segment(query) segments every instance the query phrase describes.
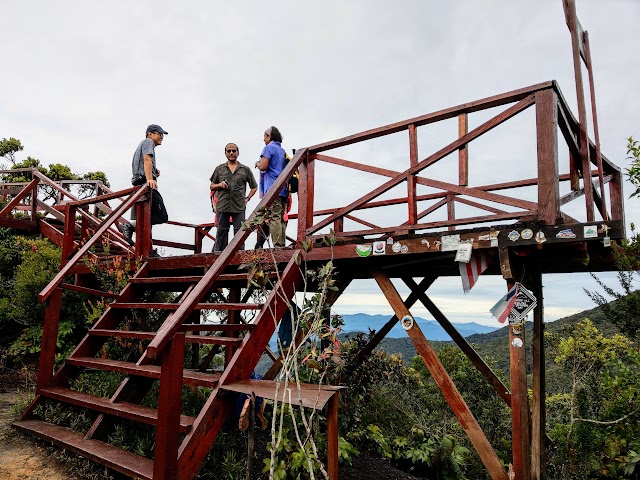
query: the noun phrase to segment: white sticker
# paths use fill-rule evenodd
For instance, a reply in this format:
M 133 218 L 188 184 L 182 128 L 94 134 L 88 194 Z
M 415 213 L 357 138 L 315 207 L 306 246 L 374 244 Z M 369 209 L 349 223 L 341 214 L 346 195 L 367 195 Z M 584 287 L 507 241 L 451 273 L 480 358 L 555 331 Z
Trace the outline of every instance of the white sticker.
M 401 242 L 395 242 L 392 246 L 392 251 L 396 253 L 399 253 L 402 247 L 403 246 L 399 243 Z
M 523 342 L 521 338 L 514 338 L 512 341 L 512 346 L 516 348 L 520 348 L 523 346 Z
M 455 257 L 455 261 L 460 262 L 469 263 L 471 257 L 472 251 L 472 243 L 463 243 L 460 244 Z
M 597 226 L 593 225 L 594 226 L 584 226 L 584 238 L 597 238 L 598 234 L 597 230 Z
M 374 242 L 373 243 L 373 255 L 382 255 L 386 254 L 386 242 L 384 241 L 376 241 Z
M 457 251 L 460 244 L 460 234 L 444 236 L 441 237 L 442 244 L 441 251 L 445 252 L 446 251 Z

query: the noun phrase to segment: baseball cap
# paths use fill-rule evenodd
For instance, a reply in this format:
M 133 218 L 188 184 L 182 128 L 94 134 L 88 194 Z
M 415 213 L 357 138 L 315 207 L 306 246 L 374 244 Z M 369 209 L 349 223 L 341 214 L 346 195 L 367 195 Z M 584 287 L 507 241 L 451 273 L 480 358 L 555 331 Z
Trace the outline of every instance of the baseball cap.
M 162 135 L 166 135 L 169 133 L 163 129 L 159 125 L 155 124 L 151 124 L 147 127 L 146 132 L 156 132 L 164 134 Z

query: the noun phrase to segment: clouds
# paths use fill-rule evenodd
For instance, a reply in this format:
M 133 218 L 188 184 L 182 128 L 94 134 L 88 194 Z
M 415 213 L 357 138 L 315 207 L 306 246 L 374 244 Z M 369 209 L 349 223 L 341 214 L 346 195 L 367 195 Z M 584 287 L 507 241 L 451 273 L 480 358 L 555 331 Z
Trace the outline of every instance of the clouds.
M 79 1 L 46 2 L 38 0 L 3 4 L 4 23 L 0 35 L 4 65 L 0 93 L 0 137 L 19 137 L 26 147 L 24 154 L 39 158 L 44 163 L 68 163 L 75 171 L 104 170 L 116 189 L 129 185 L 131 156 L 148 123 L 158 123 L 170 132 L 159 151 L 160 186 L 172 219 L 199 223 L 211 221 L 207 180 L 216 165 L 224 161 L 223 146 L 230 140 L 240 145 L 240 161 L 251 165 L 260 151 L 263 128 L 275 124 L 284 132 L 286 148 L 302 147 L 542 81 L 557 79 L 569 103 L 575 108 L 571 48 L 560 0 L 540 0 L 533 5 L 495 0 L 444 2 L 415 0 L 392 4 L 378 0 L 307 2 L 220 2 L 116 1 L 98 3 Z M 640 4 L 634 0 L 601 1 L 578 0 L 578 14 L 583 26 L 590 32 L 603 151 L 620 165 L 626 156 L 625 138 L 636 134 L 639 109 L 635 94 L 639 68 L 631 59 L 640 46 L 635 30 L 640 16 Z M 534 114 L 529 112 L 511 131 L 496 130 L 470 150 L 471 179 L 475 184 L 488 183 L 503 174 L 501 166 L 508 161 L 529 176 L 536 144 L 526 132 Z M 371 145 L 344 151 L 360 160 L 398 171 L 406 168 L 406 134 Z M 344 203 L 346 188 L 336 183 L 336 174 L 330 169 L 318 172 L 317 205 Z M 421 159 L 441 147 L 457 133 L 453 124 L 419 132 Z M 192 233 L 162 226 L 158 235 L 178 241 L 190 241 Z M 362 175 L 355 183 L 365 190 L 382 182 Z M 628 219 L 637 218 L 638 206 L 635 200 L 627 204 Z M 489 117 L 470 116 L 470 129 Z M 444 165 L 439 174 L 452 175 Z

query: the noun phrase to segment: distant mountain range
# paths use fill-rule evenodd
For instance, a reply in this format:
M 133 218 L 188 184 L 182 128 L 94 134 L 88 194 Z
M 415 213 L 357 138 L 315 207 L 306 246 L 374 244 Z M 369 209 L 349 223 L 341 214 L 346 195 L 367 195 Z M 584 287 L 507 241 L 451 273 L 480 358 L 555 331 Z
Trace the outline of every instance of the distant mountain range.
M 387 315 L 372 315 L 361 313 L 355 314 L 341 315 L 345 322 L 343 329 L 344 333 L 361 332 L 369 333 L 369 329 L 378 331 L 384 325 L 389 321 L 391 317 Z M 424 334 L 428 340 L 446 341 L 451 340 L 450 336 L 444 330 L 435 320 L 418 317 L 414 317 Z M 465 337 L 476 334 L 483 334 L 492 332 L 498 329 L 497 327 L 491 327 L 474 323 L 457 323 L 451 322 L 461 335 Z M 396 324 L 385 338 L 406 338 L 406 333 L 400 323 Z

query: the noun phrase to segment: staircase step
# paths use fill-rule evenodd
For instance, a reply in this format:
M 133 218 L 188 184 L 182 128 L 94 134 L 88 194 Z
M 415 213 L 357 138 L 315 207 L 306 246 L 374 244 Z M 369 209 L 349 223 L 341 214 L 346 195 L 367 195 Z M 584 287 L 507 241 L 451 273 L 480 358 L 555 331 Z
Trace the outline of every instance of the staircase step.
M 104 359 L 89 357 L 69 357 L 64 361 L 68 364 L 76 366 L 123 373 L 129 375 L 158 379 L 160 378 L 160 366 L 150 365 L 137 365 L 134 363 L 108 359 Z M 221 375 L 185 370 L 183 372 L 183 384 L 209 387 L 215 387 Z
M 136 421 L 147 424 L 156 425 L 158 417 L 158 413 L 156 409 L 125 402 L 112 403 L 109 399 L 80 392 L 61 387 L 51 387 L 40 390 L 40 394 L 46 397 L 66 403 L 112 415 L 118 417 Z M 181 415 L 180 420 L 180 432 L 187 432 L 193 425 L 195 418 Z
M 148 332 L 121 330 L 93 329 L 88 332 L 89 335 L 107 337 L 132 338 L 148 340 L 151 340 L 156 337 L 157 333 L 155 332 Z M 229 345 L 236 345 L 241 343 L 243 339 L 236 337 L 210 336 L 202 335 L 186 335 L 185 338 L 186 343 L 212 344 Z
M 236 303 L 200 303 L 195 306 L 195 310 L 258 310 L 262 308 L 262 304 Z M 126 303 L 114 302 L 109 304 L 110 308 L 121 309 L 149 309 L 172 310 L 177 310 L 181 305 L 177 303 Z
M 68 428 L 58 426 L 38 420 L 23 420 L 12 423 L 15 428 L 25 433 L 30 434 L 103 465 L 130 477 L 152 480 L 153 476 L 153 461 L 144 457 L 131 453 L 97 440 L 85 440 L 84 435 Z

